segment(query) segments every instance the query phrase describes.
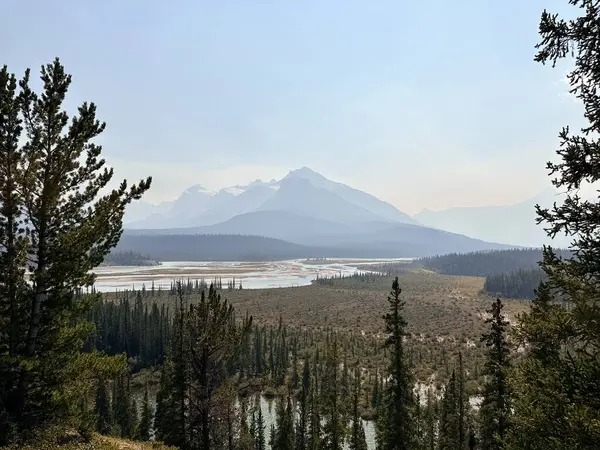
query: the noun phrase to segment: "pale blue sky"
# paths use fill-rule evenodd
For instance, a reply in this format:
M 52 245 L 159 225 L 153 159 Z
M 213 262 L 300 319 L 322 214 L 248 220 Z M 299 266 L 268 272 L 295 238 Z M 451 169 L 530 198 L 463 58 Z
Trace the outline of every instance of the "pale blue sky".
M 224 0 L 118 1 L 33 0 L 3 4 L 4 25 L 0 29 L 0 61 L 19 74 L 28 66 L 35 70 L 58 55 L 74 78 L 70 105 L 87 99 L 97 103 L 100 118 L 108 123 L 103 140 L 107 160 L 116 167 L 117 175 L 131 179 L 153 174 L 155 185 L 146 199 L 154 202 L 173 198 L 190 185 L 198 183 L 213 189 L 261 178 L 281 177 L 294 168 L 307 165 L 328 177 L 373 193 L 410 213 L 426 208 L 511 203 L 533 195 L 548 186 L 544 161 L 553 157 L 560 126 L 580 124 L 580 106 L 566 95 L 565 64 L 556 69 L 533 62 L 539 18 L 542 10 L 573 13 L 566 0 L 469 0 L 387 1 L 315 0 L 293 1 Z

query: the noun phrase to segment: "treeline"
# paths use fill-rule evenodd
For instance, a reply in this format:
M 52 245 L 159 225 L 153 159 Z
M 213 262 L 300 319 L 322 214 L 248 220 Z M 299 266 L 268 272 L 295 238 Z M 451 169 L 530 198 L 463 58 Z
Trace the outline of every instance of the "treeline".
M 489 275 L 497 275 L 510 272 L 521 269 L 535 269 L 539 267 L 539 263 L 542 259 L 542 249 L 511 249 L 509 250 L 503 250 L 487 251 L 467 253 L 454 253 L 417 259 L 414 263 L 427 269 L 435 271 L 442 274 L 464 276 L 471 276 L 486 277 Z M 567 258 L 571 257 L 571 252 L 567 250 L 557 250 L 557 254 L 563 258 Z
M 548 277 L 542 269 L 538 268 L 522 269 L 514 271 L 487 276 L 484 283 L 484 288 L 485 292 L 493 296 L 497 296 L 509 298 L 522 299 L 531 299 L 535 298 L 535 291 L 539 286 L 541 282 L 546 281 Z
M 160 263 L 148 255 L 131 250 L 127 251 L 111 251 L 104 259 L 103 265 L 114 266 L 153 266 L 160 265 Z
M 318 272 L 316 278 L 312 282 L 319 285 L 331 286 L 346 285 L 346 282 L 350 280 L 358 283 L 369 284 L 389 277 L 379 273 L 356 271 L 354 273 L 349 275 L 340 273 L 332 275 L 320 275 Z
M 117 251 L 131 251 L 150 254 L 161 261 L 245 261 L 261 261 L 305 258 L 319 252 L 312 248 L 276 239 L 256 236 L 231 235 L 150 235 L 124 233 L 117 247 Z
M 171 326 L 168 306 L 163 304 L 159 307 L 156 302 L 149 304 L 144 297 L 145 291 L 139 291 L 129 299 L 129 291 L 125 291 L 124 296 L 119 302 L 99 300 L 87 314 L 88 320 L 96 325 L 94 332 L 88 339 L 85 346 L 86 351 L 97 350 L 112 356 L 126 354 L 128 358 L 131 370 L 136 371 L 146 368 L 163 365 L 165 351 L 170 341 L 170 334 Z M 153 293 L 153 289 L 147 293 Z

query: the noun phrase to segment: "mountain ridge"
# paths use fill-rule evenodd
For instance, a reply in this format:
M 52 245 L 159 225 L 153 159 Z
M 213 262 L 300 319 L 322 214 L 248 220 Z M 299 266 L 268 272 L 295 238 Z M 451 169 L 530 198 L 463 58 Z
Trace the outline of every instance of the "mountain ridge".
M 257 210 L 274 208 L 267 206 L 269 202 L 281 205 L 287 202 L 286 209 L 294 211 L 294 205 L 302 203 L 304 196 L 309 194 L 310 189 L 323 189 L 322 194 L 329 196 L 329 205 L 322 205 L 321 211 L 301 211 L 310 215 L 323 216 L 326 209 L 343 208 L 347 214 L 356 218 L 362 216 L 361 220 L 386 220 L 413 223 L 418 223 L 407 214 L 400 211 L 392 205 L 370 194 L 329 179 L 305 166 L 292 171 L 280 180 L 272 179 L 266 182 L 258 179 L 246 185 L 237 185 L 220 189 L 216 191 L 210 191 L 197 184 L 186 189 L 177 199 L 153 205 L 140 201 L 133 202 L 128 209 L 124 222 L 126 228 L 146 229 L 155 228 L 176 228 L 211 225 L 227 220 L 237 215 Z M 296 192 L 293 196 L 287 188 L 280 194 L 280 187 L 304 181 L 307 192 Z M 313 208 L 318 203 L 319 197 L 313 203 Z M 341 206 L 345 203 L 349 203 L 354 206 Z M 288 199 L 280 199 L 287 194 Z M 304 204 L 305 208 L 311 205 Z
M 554 239 L 550 239 L 545 232 L 542 225 L 536 224 L 535 204 L 548 208 L 556 201 L 560 201 L 565 196 L 552 188 L 547 188 L 536 195 L 513 204 L 507 205 L 473 206 L 454 207 L 436 211 L 424 209 L 411 217 L 427 227 L 465 234 L 471 237 L 487 241 L 507 243 L 528 247 L 539 247 L 549 244 L 560 247 L 567 247 L 571 241 L 568 237 L 558 236 Z

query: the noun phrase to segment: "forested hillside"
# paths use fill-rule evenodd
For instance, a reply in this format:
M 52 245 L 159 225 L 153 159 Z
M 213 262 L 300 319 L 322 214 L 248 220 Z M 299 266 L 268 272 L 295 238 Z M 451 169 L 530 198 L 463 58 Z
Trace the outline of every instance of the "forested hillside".
M 111 251 L 104 259 L 103 265 L 114 266 L 152 266 L 159 265 L 159 262 L 152 258 L 151 256 L 130 250 L 128 251 Z
M 539 267 L 539 263 L 542 259 L 542 249 L 511 249 L 509 250 L 499 250 L 468 253 L 455 253 L 418 259 L 415 263 L 421 265 L 426 268 L 444 274 L 452 275 L 475 276 L 485 277 L 489 275 L 497 275 L 510 272 L 521 269 L 534 269 Z M 564 250 L 558 250 L 557 254 L 565 259 L 571 257 L 571 252 Z
M 533 268 L 529 269 L 521 269 L 513 271 L 490 275 L 486 277 L 484 288 L 487 293 L 493 296 L 497 296 L 510 298 L 527 299 L 531 299 L 535 298 L 535 289 L 537 289 L 542 281 L 546 281 L 548 278 L 545 272 L 539 268 Z
M 321 255 L 325 253 L 322 249 L 308 247 L 276 239 L 257 236 L 228 235 L 135 235 L 123 234 L 116 248 L 118 251 L 147 253 L 161 261 L 255 261 L 295 259 Z

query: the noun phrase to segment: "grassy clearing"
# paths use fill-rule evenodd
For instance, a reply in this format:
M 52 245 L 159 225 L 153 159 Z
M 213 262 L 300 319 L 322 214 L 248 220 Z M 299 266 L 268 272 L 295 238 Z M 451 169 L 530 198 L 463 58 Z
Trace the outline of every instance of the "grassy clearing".
M 91 438 L 86 441 L 82 437 L 75 433 L 70 434 L 52 435 L 42 437 L 31 444 L 6 447 L 5 450 L 90 450 L 175 450 L 175 448 L 166 446 L 159 443 L 147 442 L 137 442 L 108 436 L 104 436 L 97 434 L 93 434 Z

